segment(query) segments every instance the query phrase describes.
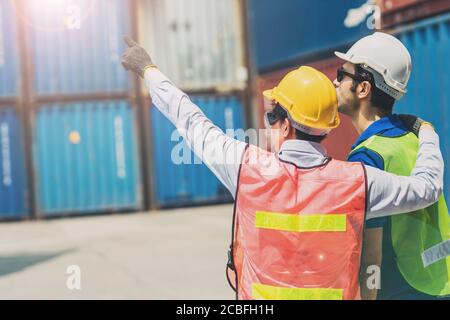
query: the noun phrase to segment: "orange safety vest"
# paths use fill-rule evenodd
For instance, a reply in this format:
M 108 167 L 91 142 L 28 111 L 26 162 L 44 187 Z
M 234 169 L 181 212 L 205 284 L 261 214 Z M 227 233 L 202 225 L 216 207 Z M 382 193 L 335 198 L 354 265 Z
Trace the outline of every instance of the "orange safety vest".
M 350 163 L 330 159 L 326 164 L 312 168 L 300 168 L 291 163 L 282 162 L 275 154 L 250 146 L 245 152 L 239 175 L 233 222 L 233 236 L 227 272 L 228 280 L 237 294 L 237 299 L 300 300 L 310 300 L 359 299 L 359 280 L 362 244 L 366 206 L 366 180 L 364 167 L 359 163 Z

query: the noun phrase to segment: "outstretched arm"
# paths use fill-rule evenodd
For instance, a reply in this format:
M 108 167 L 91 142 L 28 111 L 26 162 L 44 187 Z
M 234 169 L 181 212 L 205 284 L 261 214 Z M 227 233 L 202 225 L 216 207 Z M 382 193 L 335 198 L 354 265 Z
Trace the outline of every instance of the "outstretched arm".
M 146 86 L 150 94 L 153 103 L 175 126 L 187 144 L 197 157 L 202 160 L 235 197 L 240 164 L 247 144 L 227 136 L 223 131 L 212 123 L 197 106 L 162 73 L 156 68 L 147 52 L 130 38 L 124 38 L 129 47 L 123 55 L 122 63 L 126 69 L 134 72 L 144 78 Z

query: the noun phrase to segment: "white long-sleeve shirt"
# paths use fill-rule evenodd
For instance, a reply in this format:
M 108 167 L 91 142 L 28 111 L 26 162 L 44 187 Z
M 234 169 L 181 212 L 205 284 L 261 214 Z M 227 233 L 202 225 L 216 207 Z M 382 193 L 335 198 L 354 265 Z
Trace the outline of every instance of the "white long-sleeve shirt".
M 145 74 L 145 82 L 154 104 L 175 126 L 187 144 L 194 152 L 209 168 L 235 197 L 240 166 L 247 144 L 227 135 L 210 121 L 199 108 L 190 100 L 188 96 L 171 83 L 169 79 L 157 69 L 153 68 L 147 70 Z M 444 165 L 442 155 L 439 148 L 439 136 L 431 129 L 422 129 L 419 134 L 419 149 L 416 165 L 411 176 L 407 177 L 398 176 L 367 166 L 366 171 L 368 188 L 367 193 L 367 219 L 414 211 L 428 207 L 438 200 L 443 190 L 443 179 Z M 326 152 L 320 144 L 301 140 L 288 140 L 281 147 L 279 154 L 279 159 L 295 164 L 299 167 L 307 168 L 324 164 L 328 159 Z

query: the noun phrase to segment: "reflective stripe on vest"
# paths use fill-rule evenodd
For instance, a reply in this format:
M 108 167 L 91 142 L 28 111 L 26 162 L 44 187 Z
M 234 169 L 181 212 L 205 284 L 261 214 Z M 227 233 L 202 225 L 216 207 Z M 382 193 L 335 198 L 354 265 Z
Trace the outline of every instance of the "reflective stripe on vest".
M 390 217 L 391 223 L 391 230 L 392 246 L 395 252 L 397 265 L 400 272 L 409 285 L 419 291 L 429 295 L 438 296 L 450 295 L 450 219 L 443 195 L 437 203 L 425 209 L 406 214 L 397 215 Z M 412 132 L 395 138 L 379 136 L 373 136 L 359 145 L 353 152 L 356 152 L 362 148 L 366 148 L 379 154 L 383 159 L 385 171 L 405 176 L 410 175 L 415 165 L 418 148 L 418 139 Z
M 256 228 L 268 229 L 284 231 L 301 232 L 346 232 L 346 215 L 325 215 L 327 214 L 319 215 L 293 215 L 276 213 L 262 212 L 256 212 L 255 225 Z
M 252 291 L 252 298 L 256 300 L 343 300 L 343 289 L 328 289 L 306 288 L 284 288 L 269 286 L 258 284 L 253 284 Z
M 237 294 L 239 299 L 302 300 L 320 299 L 329 300 L 355 299 L 359 297 L 359 277 L 362 240 L 365 216 L 366 184 L 363 165 L 332 160 L 322 167 L 307 169 L 298 168 L 294 165 L 280 161 L 276 155 L 251 146 L 247 150 L 241 167 L 235 206 L 235 211 L 232 253 L 237 282 Z

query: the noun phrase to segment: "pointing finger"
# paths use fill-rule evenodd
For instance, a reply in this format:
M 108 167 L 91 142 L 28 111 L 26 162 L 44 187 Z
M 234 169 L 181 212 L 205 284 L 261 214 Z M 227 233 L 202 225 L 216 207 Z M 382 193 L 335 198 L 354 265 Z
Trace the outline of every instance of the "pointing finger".
M 138 43 L 134 41 L 131 37 L 127 36 L 125 36 L 124 39 L 125 43 L 130 47 L 138 46 Z

